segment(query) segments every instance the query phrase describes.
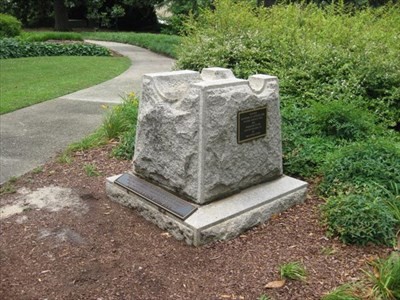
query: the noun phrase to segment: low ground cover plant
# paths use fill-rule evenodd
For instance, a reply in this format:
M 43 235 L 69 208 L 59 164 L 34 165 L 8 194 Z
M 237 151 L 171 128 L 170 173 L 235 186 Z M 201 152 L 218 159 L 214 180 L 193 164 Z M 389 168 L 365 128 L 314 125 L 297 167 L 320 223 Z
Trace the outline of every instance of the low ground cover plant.
M 22 40 L 10 38 L 0 39 L 0 59 L 46 56 L 110 56 L 111 54 L 109 50 L 103 47 L 97 45 L 80 43 L 65 44 L 38 42 L 27 42 Z
M 287 104 L 282 110 L 283 142 L 283 148 L 285 153 L 284 162 L 285 171 L 289 174 L 300 176 L 304 178 L 310 178 L 316 176 L 321 175 L 321 167 L 327 159 L 327 154 L 334 152 L 344 146 L 348 145 L 352 142 L 358 141 L 374 135 L 382 135 L 383 129 L 377 125 L 375 117 L 372 113 L 358 108 L 353 104 L 338 100 L 334 101 L 325 103 L 312 102 L 308 108 L 304 108 L 298 107 L 296 103 Z
M 396 234 L 400 228 L 400 195 L 399 191 L 400 175 L 398 171 L 400 167 L 400 148 L 395 139 L 370 138 L 362 141 L 351 143 L 327 154 L 321 166 L 322 180 L 319 186 L 320 191 L 328 200 L 322 208 L 329 234 L 338 236 L 345 243 L 364 245 L 368 243 L 391 245 L 396 244 Z
M 372 138 L 362 141 L 350 144 L 335 151 L 328 155 L 325 162 L 321 167 L 323 180 L 319 187 L 322 194 L 326 196 L 332 195 L 336 195 L 343 192 L 353 192 L 358 187 L 368 185 L 378 185 L 386 189 L 391 190 L 395 187 L 393 184 L 400 183 L 400 148 L 398 143 L 394 140 L 378 138 Z
M 328 229 L 328 234 L 333 235 L 338 235 L 343 242 L 347 243 L 364 245 L 368 243 L 392 245 L 396 244 L 396 231 L 398 222 L 392 213 L 390 208 L 385 204 L 385 200 L 379 193 L 372 190 L 363 190 L 363 192 L 346 195 L 333 196 L 328 199 L 323 209 L 326 220 L 326 224 Z

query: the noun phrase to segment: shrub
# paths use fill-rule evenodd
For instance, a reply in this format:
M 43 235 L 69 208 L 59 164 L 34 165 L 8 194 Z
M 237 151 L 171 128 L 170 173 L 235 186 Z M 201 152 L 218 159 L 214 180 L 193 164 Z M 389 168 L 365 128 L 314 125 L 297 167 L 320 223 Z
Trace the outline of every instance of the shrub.
M 329 235 L 337 235 L 343 242 L 351 244 L 357 244 L 364 245 L 368 243 L 392 245 L 396 236 L 395 231 L 396 225 L 396 221 L 391 212 L 385 204 L 384 199 L 372 192 L 364 191 L 363 194 L 355 194 L 334 196 L 329 198 L 327 202 L 323 207 L 323 211 Z
M 374 116 L 370 113 L 357 107 L 353 104 L 344 102 L 344 101 L 335 100 L 327 103 L 317 103 L 311 107 L 308 113 L 311 115 L 311 119 L 312 125 L 318 133 L 336 138 L 348 140 L 360 140 L 369 137 L 375 130 L 375 123 Z
M 26 57 L 49 56 L 61 56 L 65 55 L 70 56 L 110 56 L 110 51 L 103 47 L 97 45 L 80 43 L 68 44 L 47 43 L 41 42 L 27 42 L 10 38 L 0 40 L 0 59 L 15 58 Z
M 21 22 L 19 21 L 14 17 L 10 15 L 0 13 L 0 38 L 7 37 L 13 37 L 18 36 L 21 32 Z
M 327 154 L 333 151 L 337 146 L 334 141 L 328 138 L 316 136 L 308 137 L 301 136 L 293 129 L 284 132 L 283 147 L 284 155 L 283 157 L 285 173 L 292 175 L 295 175 L 303 177 L 312 177 L 320 174 L 320 166 L 325 162 Z
M 319 188 L 324 195 L 336 195 L 346 191 L 350 191 L 362 186 L 377 184 L 389 190 L 392 188 L 392 183 L 396 183 L 400 182 L 400 144 L 394 140 L 384 139 L 371 139 L 373 138 L 361 142 L 357 142 L 341 148 L 327 156 L 327 160 L 321 167 L 323 178 Z
M 182 40 L 182 45 L 178 48 L 178 68 L 199 70 L 205 67 L 214 66 L 231 68 L 238 77 L 245 78 L 250 74 L 261 73 L 276 75 L 280 80 L 281 94 L 296 98 L 298 102 L 307 107 L 311 101 L 329 101 L 345 99 L 361 108 L 370 109 L 382 123 L 394 125 L 400 118 L 400 75 L 399 62 L 400 44 L 397 38 L 400 27 L 400 5 L 388 5 L 378 9 L 368 8 L 361 10 L 353 10 L 342 5 L 327 5 L 321 8 L 313 4 L 303 4 L 275 5 L 268 9 L 256 8 L 246 1 L 218 0 L 214 2 L 215 9 L 206 10 L 196 19 L 189 19 L 186 29 L 187 34 Z M 285 106 L 285 97 L 281 103 Z
M 374 134 L 383 131 L 374 122 L 374 116 L 368 112 L 358 108 L 353 104 L 338 100 L 325 103 L 314 103 L 308 108 L 297 107 L 295 102 L 287 100 L 286 104 L 282 111 L 283 150 L 284 156 L 284 168 L 288 174 L 299 175 L 303 177 L 311 177 L 319 175 L 321 172 L 320 167 L 325 163 L 327 154 L 333 152 L 354 140 L 361 140 Z

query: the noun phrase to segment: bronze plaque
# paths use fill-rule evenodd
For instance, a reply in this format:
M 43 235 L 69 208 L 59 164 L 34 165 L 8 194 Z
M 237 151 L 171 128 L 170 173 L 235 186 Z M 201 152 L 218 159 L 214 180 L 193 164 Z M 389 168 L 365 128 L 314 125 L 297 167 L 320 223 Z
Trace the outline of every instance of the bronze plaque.
M 197 208 L 196 206 L 176 196 L 175 195 L 140 178 L 131 174 L 125 173 L 115 180 L 116 184 L 139 196 L 166 211 L 183 220 L 190 216 Z
M 267 106 L 255 109 L 238 112 L 237 119 L 237 141 L 239 144 L 259 138 L 266 136 L 267 128 Z

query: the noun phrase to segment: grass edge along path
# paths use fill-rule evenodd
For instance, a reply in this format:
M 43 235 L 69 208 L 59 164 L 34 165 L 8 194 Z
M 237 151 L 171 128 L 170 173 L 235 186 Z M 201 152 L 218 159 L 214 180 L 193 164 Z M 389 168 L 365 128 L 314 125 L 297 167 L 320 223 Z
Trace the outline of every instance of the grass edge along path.
M 130 65 L 129 59 L 124 57 L 85 57 L 63 56 L 61 57 L 36 57 L 0 60 L 1 67 L 0 72 L 1 89 L 0 92 L 0 114 L 8 113 L 25 107 L 52 99 L 86 88 L 100 83 L 113 78 L 125 71 Z
M 176 58 L 177 54 L 176 53 L 177 47 L 180 45 L 181 37 L 174 35 L 159 34 L 147 33 L 123 32 L 83 32 L 82 35 L 84 39 L 100 40 L 105 41 L 110 41 L 124 43 L 133 45 L 145 48 L 157 53 L 165 55 L 169 57 Z

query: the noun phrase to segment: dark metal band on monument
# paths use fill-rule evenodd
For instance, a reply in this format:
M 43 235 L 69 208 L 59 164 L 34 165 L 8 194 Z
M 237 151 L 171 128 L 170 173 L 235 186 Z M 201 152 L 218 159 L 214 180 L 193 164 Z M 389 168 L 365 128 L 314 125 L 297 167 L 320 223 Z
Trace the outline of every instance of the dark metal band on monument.
M 148 182 L 138 177 L 128 173 L 127 173 L 120 176 L 115 182 L 118 185 L 124 188 L 150 202 L 160 208 L 172 214 L 180 219 L 184 220 L 189 217 L 192 213 L 196 211 L 197 207 L 186 201 L 178 197 L 159 187 L 155 186 Z

